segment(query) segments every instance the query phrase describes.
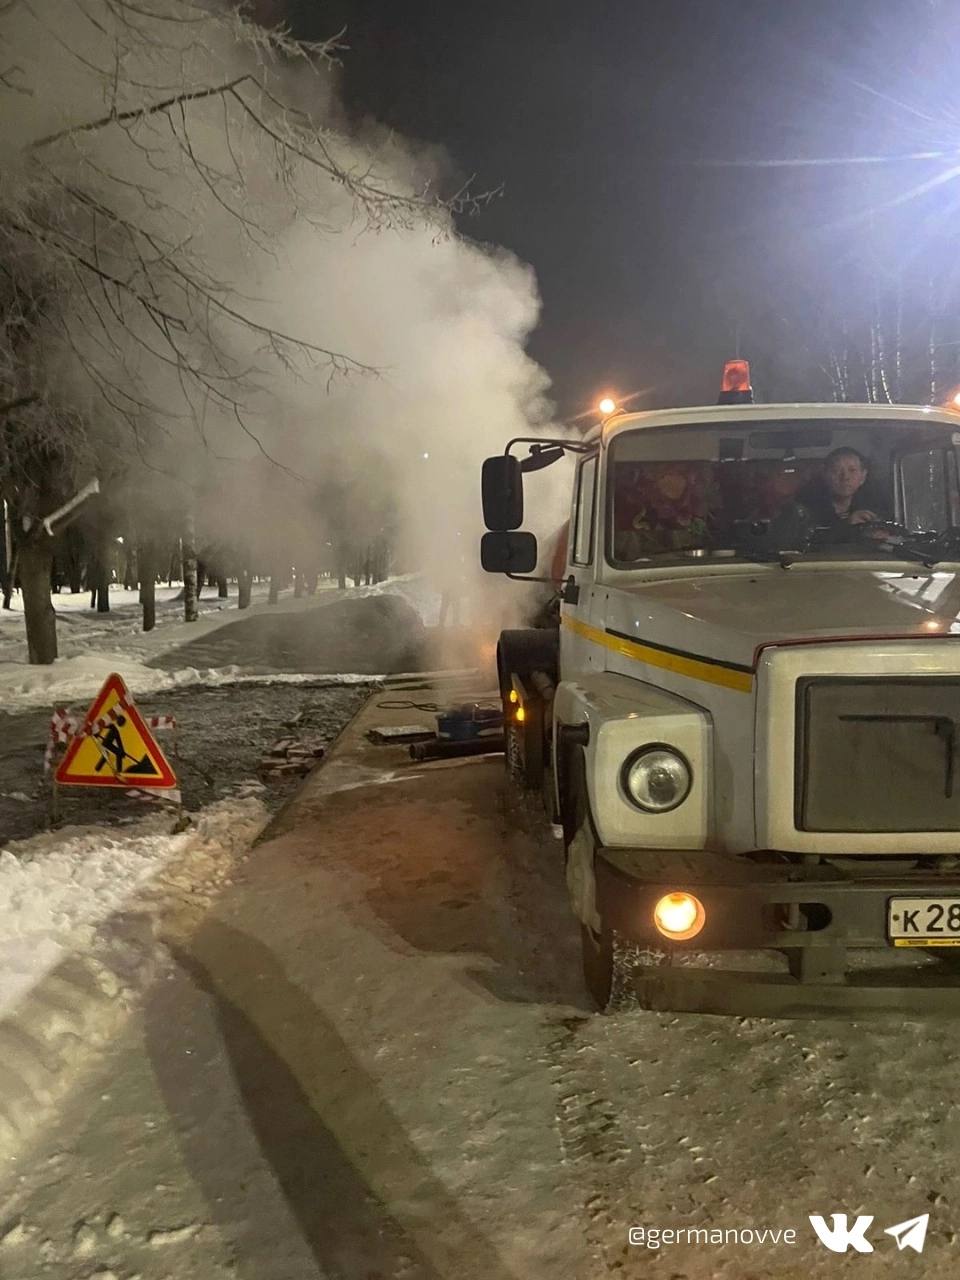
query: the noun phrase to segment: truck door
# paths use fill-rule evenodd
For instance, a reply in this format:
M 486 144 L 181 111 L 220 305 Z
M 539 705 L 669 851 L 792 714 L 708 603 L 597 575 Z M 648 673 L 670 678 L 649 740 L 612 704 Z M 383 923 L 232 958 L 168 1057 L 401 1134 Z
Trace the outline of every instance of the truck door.
M 577 672 L 603 670 L 605 665 L 605 650 L 587 637 L 597 626 L 597 610 L 602 607 L 602 601 L 598 600 L 595 581 L 599 512 L 599 451 L 584 456 L 578 465 L 575 477 L 566 570 L 566 578 L 561 607 L 561 670 L 563 678 L 575 677 Z

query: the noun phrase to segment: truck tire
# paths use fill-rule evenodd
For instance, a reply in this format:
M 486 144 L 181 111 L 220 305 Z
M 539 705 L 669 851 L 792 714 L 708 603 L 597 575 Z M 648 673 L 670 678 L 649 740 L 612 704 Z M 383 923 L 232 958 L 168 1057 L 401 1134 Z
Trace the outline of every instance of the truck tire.
M 543 672 L 555 681 L 557 668 L 558 636 L 556 631 L 547 629 L 508 630 L 501 633 L 497 653 L 498 674 L 504 715 L 505 764 L 509 780 L 525 791 L 543 790 L 545 786 L 545 762 L 548 756 L 546 709 L 531 680 L 534 671 Z M 509 701 L 515 675 L 520 678 L 528 695 L 523 724 L 516 720 L 516 707 Z
M 511 713 L 513 708 L 506 700 L 503 705 L 504 723 L 504 759 L 506 772 L 509 782 L 519 789 L 524 789 L 523 774 L 523 746 L 520 727 L 515 724 Z
M 598 936 L 588 925 L 581 923 L 581 944 L 582 970 L 585 986 L 598 1011 L 606 1013 L 611 1010 L 617 985 L 615 981 L 615 949 L 612 929 L 604 928 Z

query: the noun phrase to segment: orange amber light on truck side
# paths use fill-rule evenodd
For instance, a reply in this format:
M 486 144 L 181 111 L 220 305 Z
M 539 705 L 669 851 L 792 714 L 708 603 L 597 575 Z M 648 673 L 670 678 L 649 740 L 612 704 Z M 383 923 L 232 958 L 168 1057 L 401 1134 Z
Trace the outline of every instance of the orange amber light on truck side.
M 654 908 L 654 922 L 659 932 L 665 937 L 671 940 L 682 941 L 695 937 L 702 929 L 705 923 L 705 909 L 699 899 L 693 895 L 685 892 L 672 892 L 660 898 Z
M 525 711 L 522 705 L 516 708 L 515 718 L 517 723 L 523 723 L 525 719 Z

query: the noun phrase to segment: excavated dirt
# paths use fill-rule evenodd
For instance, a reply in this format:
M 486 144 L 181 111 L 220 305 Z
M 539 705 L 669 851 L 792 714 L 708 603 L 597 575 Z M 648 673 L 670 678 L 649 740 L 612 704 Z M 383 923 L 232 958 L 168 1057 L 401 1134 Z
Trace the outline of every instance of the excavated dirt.
M 170 758 L 180 783 L 184 807 L 193 811 L 239 790 L 257 791 L 270 809 L 276 809 L 302 781 L 296 776 L 272 778 L 264 785 L 257 770 L 262 756 L 279 738 L 331 742 L 364 702 L 371 686 L 328 686 L 318 679 L 317 684 L 194 686 L 136 699 L 143 715 L 172 714 L 178 719 L 176 759 L 170 733 L 157 733 L 158 742 Z M 0 717 L 0 846 L 30 836 L 48 825 L 50 784 L 42 769 L 50 712 L 46 709 Z M 141 818 L 147 803 L 103 788 L 60 788 L 63 822 L 117 824 Z

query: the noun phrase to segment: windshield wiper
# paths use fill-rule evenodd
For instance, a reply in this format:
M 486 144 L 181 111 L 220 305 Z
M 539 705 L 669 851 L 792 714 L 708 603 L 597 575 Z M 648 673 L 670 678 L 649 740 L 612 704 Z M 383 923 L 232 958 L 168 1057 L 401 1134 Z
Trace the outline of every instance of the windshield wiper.
M 897 543 L 889 542 L 878 544 L 882 547 L 888 548 L 891 558 L 895 559 L 899 558 L 919 563 L 930 569 L 935 568 L 939 560 L 931 557 L 931 551 L 921 551 L 914 546 L 908 545 L 904 542 Z
M 927 556 L 931 558 L 935 556 L 934 564 L 939 564 L 945 560 L 960 561 L 960 529 L 953 528 L 931 535 L 919 535 L 925 542 Z
M 899 559 L 919 563 L 931 569 L 939 562 L 929 550 L 910 545 L 903 540 L 874 540 L 864 539 L 844 539 L 829 543 L 821 542 L 798 551 L 783 553 L 792 556 L 791 561 L 821 556 L 838 555 L 851 560 L 866 558 L 873 555 L 889 560 Z
M 748 547 L 738 542 L 732 541 L 685 549 L 685 555 L 695 553 L 711 559 L 713 563 L 736 560 L 759 564 L 779 564 L 781 568 L 789 568 L 789 562 L 785 562 L 784 556 L 795 553 L 767 547 Z

